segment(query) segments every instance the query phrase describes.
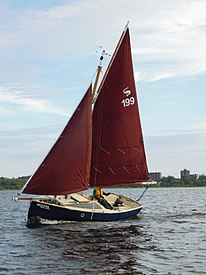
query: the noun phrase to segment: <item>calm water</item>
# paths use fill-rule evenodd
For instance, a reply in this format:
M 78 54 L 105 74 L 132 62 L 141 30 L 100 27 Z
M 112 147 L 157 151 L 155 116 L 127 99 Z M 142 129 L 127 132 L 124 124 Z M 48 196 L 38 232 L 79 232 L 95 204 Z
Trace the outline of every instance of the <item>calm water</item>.
M 62 225 L 52 225 L 34 229 L 28 229 L 25 225 L 25 221 L 29 204 L 25 202 L 17 202 L 10 200 L 17 193 L 13 191 L 0 191 L 0 215 L 1 219 L 0 230 L 0 274 L 93 274 L 97 275 L 102 274 L 175 274 L 206 274 L 206 188 L 169 188 L 165 189 L 149 189 L 141 201 L 144 207 L 138 219 L 108 223 L 83 223 L 73 222 Z M 123 189 L 125 195 L 137 198 L 143 189 Z M 114 189 L 118 194 L 123 191 Z

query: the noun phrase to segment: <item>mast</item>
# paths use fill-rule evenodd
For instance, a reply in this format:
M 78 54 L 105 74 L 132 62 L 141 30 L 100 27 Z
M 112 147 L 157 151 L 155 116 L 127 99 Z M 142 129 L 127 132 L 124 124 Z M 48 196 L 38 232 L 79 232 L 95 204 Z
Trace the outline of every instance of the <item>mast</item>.
M 102 62 L 105 54 L 105 50 L 104 49 L 100 58 L 99 67 L 98 65 L 96 77 L 93 87 L 92 95 L 92 99 L 94 99 L 95 94 L 99 78 L 102 67 Z

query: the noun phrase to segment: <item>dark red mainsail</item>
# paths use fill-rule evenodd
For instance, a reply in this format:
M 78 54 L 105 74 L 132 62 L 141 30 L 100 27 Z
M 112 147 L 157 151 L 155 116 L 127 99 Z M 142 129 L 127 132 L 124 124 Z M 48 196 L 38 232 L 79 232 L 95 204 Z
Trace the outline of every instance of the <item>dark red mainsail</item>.
M 117 47 L 105 76 L 99 89 L 98 94 L 99 94 L 93 110 L 92 158 L 91 165 L 90 186 L 107 186 L 124 185 L 148 180 L 148 172 L 144 147 L 138 107 L 132 61 L 129 32 L 128 27 L 123 34 Z
M 33 194 L 57 195 L 74 193 L 88 188 L 90 170 L 91 156 L 92 132 L 92 87 L 90 86 L 84 97 L 58 139 L 48 154 L 35 173 L 24 187 L 22 193 Z

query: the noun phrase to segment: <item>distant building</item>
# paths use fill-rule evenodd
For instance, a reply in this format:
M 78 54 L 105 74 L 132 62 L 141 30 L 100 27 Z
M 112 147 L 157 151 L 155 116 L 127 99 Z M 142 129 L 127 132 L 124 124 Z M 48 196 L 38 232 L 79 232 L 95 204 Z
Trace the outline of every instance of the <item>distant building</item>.
M 185 170 L 181 170 L 180 173 L 180 177 L 181 179 L 185 177 L 189 177 L 190 175 L 190 170 L 184 169 Z
M 157 182 L 161 180 L 162 178 L 162 173 L 160 172 L 150 172 L 149 175 L 149 179 Z

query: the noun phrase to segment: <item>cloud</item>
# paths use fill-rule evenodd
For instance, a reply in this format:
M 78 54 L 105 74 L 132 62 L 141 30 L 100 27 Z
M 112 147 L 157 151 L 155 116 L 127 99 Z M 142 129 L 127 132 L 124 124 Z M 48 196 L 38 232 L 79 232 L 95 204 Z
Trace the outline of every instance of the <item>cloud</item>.
M 204 48 L 206 41 L 206 19 L 205 15 L 206 3 L 205 1 L 181 1 L 181 5 L 179 1 L 158 1 L 159 5 L 154 1 L 150 1 L 151 5 L 158 10 L 150 16 L 149 21 L 146 15 L 144 20 L 141 17 L 141 23 L 138 28 L 138 22 L 136 23 L 135 28 L 136 36 L 135 34 L 134 51 L 135 59 L 139 60 L 141 71 L 141 79 L 148 81 L 155 81 L 167 78 L 183 78 L 206 73 L 206 54 Z M 145 4 L 149 4 L 147 0 Z
M 13 10 L 5 7 L 2 12 L 2 23 L 5 31 L 1 33 L 1 37 L 0 44 L 2 53 L 7 55 L 8 61 L 12 58 L 20 62 L 17 56 L 22 59 L 23 63 L 34 60 L 34 58 L 44 60 L 51 58 L 62 58 L 81 53 L 85 55 L 87 51 L 91 51 L 100 42 L 107 46 L 110 53 L 114 47 L 119 35 L 128 19 L 131 21 L 131 27 L 133 50 L 136 66 L 141 69 L 141 79 L 148 81 L 157 81 L 164 78 L 185 77 L 206 73 L 206 55 L 205 51 L 206 37 L 206 20 L 204 12 L 206 9 L 206 3 L 204 0 L 194 1 L 175 1 L 163 0 L 155 1 L 147 0 L 140 3 L 134 0 L 124 1 L 106 1 L 98 2 L 91 0 L 81 1 L 71 2 L 67 4 L 42 9 L 30 6 L 25 7 L 21 10 L 24 15 L 17 13 Z M 30 66 L 31 74 L 39 70 L 40 65 L 30 62 Z M 118 18 L 113 16 L 116 12 L 118 8 Z M 107 14 L 107 20 L 104 19 Z
M 38 98 L 37 94 L 35 91 L 35 87 L 31 86 L 30 87 L 26 86 L 25 87 L 16 83 L 16 84 L 11 85 L 6 87 L 4 86 L 0 86 L 0 102 L 4 103 L 5 104 L 14 104 L 19 107 L 22 111 L 32 112 L 43 113 L 51 113 L 59 115 L 68 116 L 68 113 L 61 108 L 56 108 L 58 107 L 53 106 L 53 104 L 46 100 Z M 9 109 L 9 105 L 6 107 L 1 107 L 0 109 L 0 113 L 1 111 L 8 114 L 15 114 L 13 106 L 12 105 Z
M 131 39 L 135 71 L 135 78 L 140 81 L 140 87 L 147 91 L 141 96 L 148 112 L 145 118 L 148 123 L 146 138 L 147 151 L 151 169 L 160 170 L 167 174 L 175 174 L 176 167 L 189 169 L 193 158 L 195 164 L 193 169 L 205 171 L 204 163 L 205 135 L 204 96 L 201 92 L 204 88 L 203 79 L 201 84 L 189 82 L 188 86 L 178 85 L 181 81 L 206 75 L 206 20 L 205 16 L 206 4 L 205 0 L 157 0 L 147 0 L 141 1 L 131 0 L 97 1 L 93 0 L 65 1 L 54 1 L 41 1 L 37 0 L 19 4 L 9 1 L 0 6 L 0 58 L 1 62 L 0 71 L 1 78 L 0 91 L 0 112 L 3 118 L 1 129 L 23 129 L 21 133 L 13 132 L 9 133 L 4 131 L 7 136 L 2 135 L 1 144 L 2 149 L 0 175 L 5 171 L 12 175 L 30 174 L 34 166 L 39 163 L 54 136 L 45 125 L 49 123 L 58 123 L 60 118 L 63 123 L 64 115 L 68 115 L 64 108 L 58 106 L 64 106 L 63 98 L 70 98 L 65 103 L 65 108 L 72 109 L 86 84 L 94 71 L 97 63 L 96 46 L 101 44 L 107 52 L 111 53 L 115 47 L 124 26 L 129 19 L 130 23 Z M 51 121 L 41 119 L 45 113 L 61 115 L 57 122 L 53 116 Z M 25 127 L 28 123 L 35 127 L 39 121 L 42 128 L 34 130 Z M 189 127 L 180 132 L 171 130 L 167 132 L 160 129 L 180 129 L 184 127 Z M 13 114 L 21 114 L 21 119 L 14 119 Z M 188 100 L 195 94 L 192 106 Z M 78 87 L 78 88 L 68 91 L 68 87 Z M 158 132 L 151 132 L 151 129 L 158 129 Z M 3 167 L 8 159 L 9 165 Z M 17 171 L 11 171 L 11 165 Z M 200 101 L 194 100 L 196 96 Z
M 8 177 L 17 177 L 23 175 L 31 175 L 35 170 L 42 160 L 46 155 L 56 140 L 59 134 L 62 130 L 62 126 L 58 125 L 54 125 L 50 127 L 28 128 L 9 130 L 0 131 L 0 146 L 1 150 L 0 159 L 1 164 L 0 169 L 0 175 Z
M 26 127 L 27 123 L 25 122 L 26 118 L 23 119 L 23 123 L 19 122 L 19 119 L 13 118 L 11 124 L 8 119 L 4 123 L 2 122 L 0 133 L 0 146 L 1 150 L 0 159 L 1 166 L 0 167 L 0 176 L 13 177 L 17 177 L 23 175 L 29 175 L 33 173 L 42 160 L 47 154 L 63 129 L 65 125 L 58 125 L 54 124 L 51 126 L 45 125 L 45 122 L 43 127 L 35 127 L 33 121 L 30 121 Z M 40 122 L 38 119 L 37 117 L 37 121 Z
M 191 122 L 191 128 L 196 131 L 205 131 L 206 133 L 206 117 L 196 117 L 198 118 L 194 118 Z
M 148 162 L 150 171 L 162 171 L 164 176 L 171 175 L 179 177 L 179 171 L 185 168 L 190 169 L 192 173 L 202 174 L 202 171 L 206 171 L 205 170 L 204 164 L 206 160 L 205 143 L 206 135 L 206 131 L 198 131 L 194 132 L 187 130 L 189 131 L 180 131 L 168 132 L 152 135 L 146 135 L 145 140 Z
M 6 107 L 0 106 L 0 115 L 16 115 L 14 114 L 16 113 L 11 110 L 9 110 L 11 109 Z

